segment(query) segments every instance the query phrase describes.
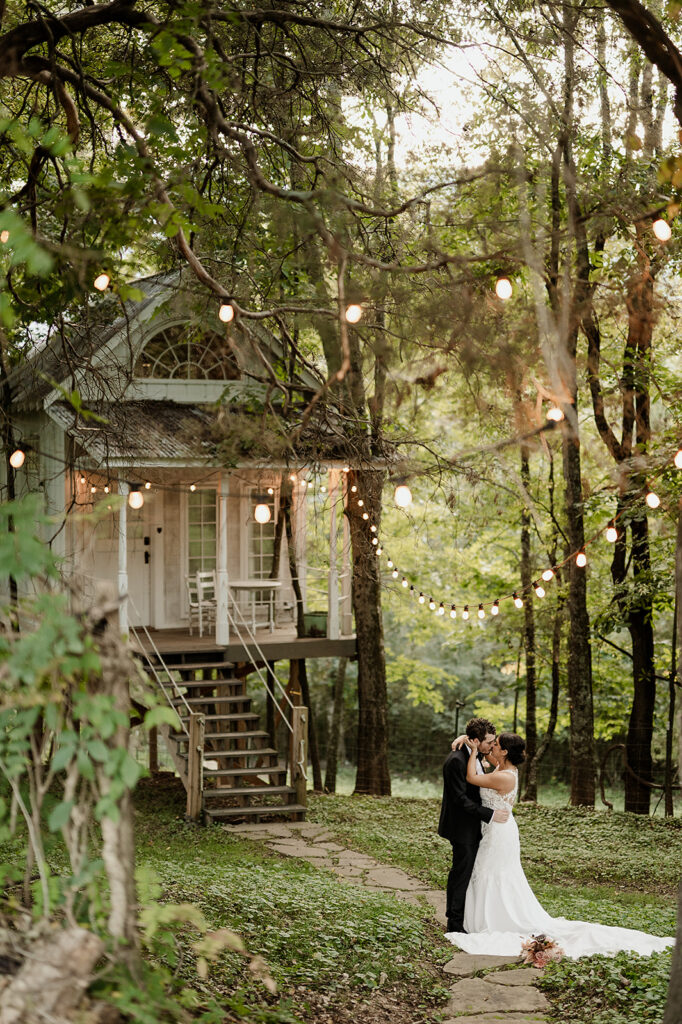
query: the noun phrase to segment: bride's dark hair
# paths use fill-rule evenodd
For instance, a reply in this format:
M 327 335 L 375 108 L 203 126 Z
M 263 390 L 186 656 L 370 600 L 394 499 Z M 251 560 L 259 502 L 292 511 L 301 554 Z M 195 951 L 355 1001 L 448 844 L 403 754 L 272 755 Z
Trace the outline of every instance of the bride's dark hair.
M 497 736 L 499 747 L 507 752 L 507 760 L 514 766 L 519 766 L 526 760 L 525 747 L 525 742 L 522 737 L 515 733 L 505 732 Z

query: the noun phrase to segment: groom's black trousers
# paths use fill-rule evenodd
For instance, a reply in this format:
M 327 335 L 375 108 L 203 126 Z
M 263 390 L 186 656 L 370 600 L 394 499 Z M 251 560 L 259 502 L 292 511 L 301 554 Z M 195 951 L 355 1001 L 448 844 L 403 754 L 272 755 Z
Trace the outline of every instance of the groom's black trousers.
M 466 893 L 473 869 L 478 849 L 479 841 L 452 842 L 452 866 L 448 876 L 446 895 L 446 910 L 449 929 L 463 931 L 464 914 Z

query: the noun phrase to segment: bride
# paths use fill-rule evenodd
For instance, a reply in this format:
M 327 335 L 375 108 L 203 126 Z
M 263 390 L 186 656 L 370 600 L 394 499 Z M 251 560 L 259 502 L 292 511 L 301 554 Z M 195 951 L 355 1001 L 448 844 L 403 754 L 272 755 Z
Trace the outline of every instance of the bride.
M 674 938 L 659 938 L 639 931 L 551 917 L 539 903 L 529 885 L 521 864 L 519 833 L 515 818 L 511 814 L 505 823 L 482 823 L 482 837 L 466 895 L 463 932 L 447 933 L 446 938 L 467 953 L 516 956 L 522 952 L 522 944 L 533 937 L 542 934 L 553 940 L 570 959 L 597 954 L 612 955 L 625 949 L 646 956 L 674 945 Z M 482 803 L 489 808 L 513 808 L 518 790 L 518 767 L 525 759 L 525 741 L 515 733 L 502 733 L 496 738 L 490 757 L 497 765 L 490 774 L 476 774 L 476 764 L 479 740 L 464 737 L 471 750 L 467 768 L 467 782 L 481 788 Z

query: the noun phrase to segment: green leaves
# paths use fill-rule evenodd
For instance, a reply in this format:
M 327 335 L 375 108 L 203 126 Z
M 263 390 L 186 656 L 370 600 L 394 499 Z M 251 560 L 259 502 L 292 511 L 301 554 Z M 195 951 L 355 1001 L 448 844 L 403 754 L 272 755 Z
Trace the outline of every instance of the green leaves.
M 145 714 L 144 721 L 144 727 L 147 732 L 154 727 L 165 724 L 176 730 L 180 728 L 180 720 L 176 711 L 169 707 L 160 705 L 151 709 Z

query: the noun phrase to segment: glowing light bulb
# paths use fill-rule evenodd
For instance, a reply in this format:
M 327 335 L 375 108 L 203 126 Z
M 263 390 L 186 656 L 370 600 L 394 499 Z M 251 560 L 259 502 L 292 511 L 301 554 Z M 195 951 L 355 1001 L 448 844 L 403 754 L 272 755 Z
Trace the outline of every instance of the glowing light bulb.
M 395 568 L 394 568 L 391 575 L 393 579 L 397 579 L 399 574 L 398 570 Z
M 407 508 L 412 502 L 412 496 L 410 488 L 404 484 L 400 484 L 395 488 L 394 498 L 396 505 L 401 508 Z
M 80 477 L 80 482 L 81 484 L 85 484 L 86 482 L 86 478 L 82 473 Z
M 362 517 L 365 521 L 369 519 L 369 515 L 367 512 L 363 512 L 363 513 Z
M 256 522 L 263 525 L 271 521 L 272 515 L 270 507 L 264 503 L 260 503 L 255 506 L 254 513 L 254 518 Z
M 538 583 L 534 583 L 533 585 L 535 593 L 538 598 L 544 598 L 546 592 L 544 588 Z
M 454 620 L 455 619 L 457 614 L 455 605 L 454 604 L 451 606 L 450 613 L 450 618 Z
M 142 508 L 144 503 L 144 497 L 140 490 L 139 485 L 131 485 L 131 489 L 128 496 L 128 503 L 131 509 L 138 510 Z
M 358 507 L 362 508 L 364 505 L 364 501 L 363 499 L 359 499 L 357 505 L 358 503 Z
M 228 323 L 232 321 L 234 317 L 234 307 L 229 303 L 222 303 L 219 309 L 218 315 L 221 322 Z
M 394 564 L 392 560 L 390 558 L 387 560 L 387 564 L 388 568 L 393 568 Z
M 437 614 L 440 616 L 443 616 L 445 612 L 444 604 L 441 602 L 437 610 Z
M 92 494 L 96 493 L 97 489 L 98 488 L 94 485 L 92 485 L 90 489 L 91 493 Z
M 5 244 L 9 241 L 10 236 L 10 232 L 7 230 L 3 230 L 0 234 L 0 243 Z
M 357 487 L 356 485 L 352 485 L 350 489 L 352 494 L 357 492 Z
M 195 483 L 192 483 L 189 488 L 192 493 L 194 493 L 195 492 L 197 488 Z
M 478 613 L 478 618 L 481 619 L 481 620 L 485 618 L 485 611 L 482 604 L 479 604 Z
M 546 415 L 547 420 L 555 422 L 560 422 L 565 418 L 562 410 L 556 406 L 551 406 Z
M 381 555 L 383 553 L 383 549 L 380 545 L 377 549 L 377 555 Z
M 362 307 L 358 304 L 351 304 L 346 308 L 345 315 L 346 321 L 353 324 L 358 323 L 362 317 L 363 313 Z
M 551 568 L 547 568 L 542 574 L 542 578 L 545 582 L 549 582 L 554 578 L 554 572 Z
M 24 464 L 26 455 L 25 450 L 18 448 L 12 452 L 9 458 L 9 462 L 13 469 L 19 469 Z
M 306 481 L 305 480 L 301 480 L 300 482 L 300 486 L 305 489 L 308 485 Z
M 652 227 L 654 234 L 659 241 L 666 242 L 671 238 L 672 232 L 670 225 L 666 220 L 659 218 L 653 222 Z
M 495 289 L 496 294 L 500 299 L 505 301 L 511 298 L 513 290 L 512 285 L 509 279 L 505 277 L 499 277 L 496 282 Z
M 432 597 L 431 599 L 430 597 L 429 604 L 429 609 L 433 611 L 434 610 L 436 609 L 436 604 Z
M 345 473 L 349 473 L 350 471 L 350 467 L 346 465 L 347 466 L 344 466 L 342 471 Z
M 521 609 L 523 606 L 523 602 L 522 597 L 521 599 L 515 591 L 513 597 L 514 604 L 517 609 Z
M 104 486 L 104 493 L 107 494 L 110 492 L 110 488 L 108 484 Z
M 682 449 L 677 451 L 677 452 L 674 458 L 674 464 L 677 469 L 682 469 Z
M 146 481 L 144 485 L 145 489 L 148 490 L 151 488 L 151 483 L 150 481 Z
M 465 605 L 463 610 L 462 613 L 462 617 L 465 621 L 469 619 L 469 610 L 468 605 Z
M 612 523 L 607 527 L 605 535 L 607 540 L 611 543 L 615 543 L 618 539 L 618 532 L 614 524 Z
M 585 552 L 581 551 L 576 556 L 576 565 L 582 568 L 586 566 L 587 562 L 587 558 Z
M 654 509 L 658 508 L 661 503 L 660 497 L 653 491 L 649 491 L 646 496 L 645 500 L 649 508 Z
M 491 608 L 491 615 L 496 617 L 499 613 L 499 600 L 496 599 L 493 604 Z
M 326 493 L 327 487 L 326 489 L 326 485 L 322 484 L 320 487 L 320 491 L 323 493 Z
M 372 539 L 372 544 L 376 546 L 377 544 L 378 546 L 378 538 L 374 537 Z
M 421 593 L 420 591 L 418 600 L 420 604 L 424 604 L 426 599 L 422 591 Z
M 404 577 L 403 577 L 401 582 L 403 588 L 407 588 L 409 584 L 408 585 L 408 580 Z
M 96 290 L 103 292 L 108 288 L 110 281 L 110 276 L 106 273 L 102 271 L 94 280 L 93 285 Z
M 372 524 L 370 528 L 371 532 L 375 533 L 377 532 L 377 528 L 376 525 Z

